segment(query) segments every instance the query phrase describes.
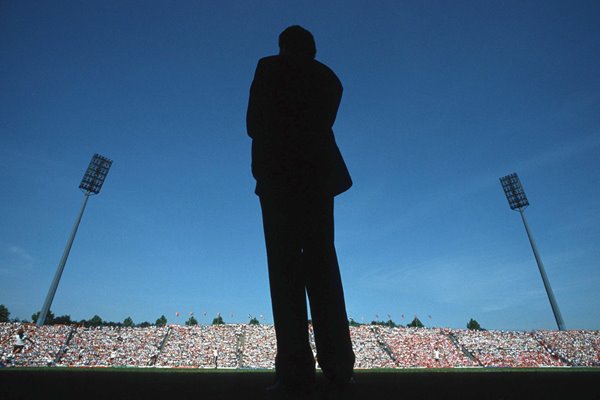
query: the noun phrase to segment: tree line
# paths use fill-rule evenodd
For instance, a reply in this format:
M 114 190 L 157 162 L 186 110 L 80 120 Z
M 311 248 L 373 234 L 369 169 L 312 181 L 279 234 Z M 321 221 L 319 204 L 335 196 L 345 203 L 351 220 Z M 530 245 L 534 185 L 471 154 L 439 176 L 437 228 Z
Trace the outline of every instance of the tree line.
M 87 327 L 148 327 L 153 326 L 162 327 L 167 325 L 168 321 L 165 315 L 161 315 L 154 323 L 148 321 L 144 321 L 136 324 L 130 316 L 126 317 L 122 322 L 105 321 L 100 316 L 95 315 L 88 320 L 82 320 L 78 321 L 72 320 L 69 315 L 66 315 L 55 317 L 53 313 L 49 311 L 44 325 L 55 325 L 59 324 L 68 325 L 75 324 Z M 192 315 L 185 322 L 185 326 L 191 326 L 199 324 L 196 318 Z M 220 315 L 219 315 L 212 320 L 212 325 L 221 325 L 226 323 Z M 32 322 L 36 322 L 40 312 L 37 312 L 32 315 Z
M 143 327 L 156 326 L 160 327 L 166 325 L 168 321 L 165 315 L 161 315 L 154 323 L 148 321 L 144 321 L 139 323 L 134 323 L 133 319 L 129 316 L 121 322 L 116 322 L 103 320 L 100 316 L 96 315 L 87 320 L 74 320 L 68 315 L 55 316 L 53 312 L 49 310 L 45 321 L 45 325 L 81 325 L 87 327 L 98 327 L 102 326 L 115 327 Z M 0 304 L 0 323 L 5 322 L 22 323 L 28 323 L 29 321 L 16 318 L 10 319 L 10 312 L 4 304 Z M 226 323 L 220 314 L 212 320 L 212 325 L 221 325 Z M 188 326 L 198 325 L 197 319 L 191 314 L 189 318 L 184 324 Z M 31 315 L 31 322 L 37 322 L 40 312 L 39 311 Z M 252 317 L 249 324 L 259 324 L 258 320 Z
M 129 316 L 121 322 L 106 321 L 96 314 L 88 320 L 72 320 L 69 315 L 56 316 L 49 310 L 45 323 L 47 325 L 68 325 L 75 324 L 87 327 L 98 327 L 102 326 L 115 327 L 136 327 L 165 326 L 168 321 L 166 317 L 162 315 L 153 323 L 146 321 L 138 323 L 134 323 L 133 319 Z M 5 305 L 0 304 L 0 322 L 29 322 L 20 320 L 17 318 L 10 320 L 10 312 Z M 403 325 L 397 324 L 391 318 L 387 321 L 372 321 L 369 325 L 374 325 L 392 327 L 402 327 Z M 472 330 L 483 330 L 478 322 L 471 318 L 467 324 L 467 329 Z M 425 327 L 416 315 L 414 318 L 406 327 L 417 327 L 421 328 Z M 190 326 L 199 325 L 199 321 L 191 314 L 185 322 L 185 326 Z M 212 321 L 212 325 L 221 325 L 226 323 L 219 313 Z M 250 315 L 248 324 L 253 325 L 261 325 L 257 318 Z M 351 318 L 349 318 L 349 326 L 357 326 L 364 325 Z M 40 312 L 38 311 L 31 316 L 31 321 L 36 322 Z
M 425 326 L 416 315 L 413 320 L 409 323 L 405 325 L 398 324 L 391 319 L 387 321 L 379 320 L 381 321 L 375 320 L 371 321 L 370 325 L 382 326 L 394 328 L 397 327 L 404 327 L 424 328 Z M 471 318 L 465 327 L 470 330 L 484 330 L 477 321 Z M 350 317 L 349 322 L 350 326 L 360 326 L 366 324 L 359 323 Z

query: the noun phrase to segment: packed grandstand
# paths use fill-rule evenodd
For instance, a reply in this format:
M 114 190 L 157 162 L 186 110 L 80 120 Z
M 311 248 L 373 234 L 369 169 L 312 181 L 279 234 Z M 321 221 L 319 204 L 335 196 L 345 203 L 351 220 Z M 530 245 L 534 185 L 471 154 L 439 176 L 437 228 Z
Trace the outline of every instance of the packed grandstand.
M 16 323 L 0 323 L 0 364 L 7 367 L 29 367 L 52 366 L 77 367 L 166 367 L 252 369 L 273 369 L 276 350 L 275 332 L 272 325 L 250 325 L 236 324 L 201 326 L 102 327 L 94 328 L 72 325 L 35 326 Z M 580 330 L 562 331 L 532 331 L 463 330 L 444 328 L 414 328 L 362 325 L 350 327 L 357 369 L 392 368 L 524 367 L 600 366 L 600 332 Z M 29 339 L 22 352 L 13 352 L 14 339 L 19 328 L 24 328 Z M 315 353 L 313 333 L 309 325 L 311 344 Z

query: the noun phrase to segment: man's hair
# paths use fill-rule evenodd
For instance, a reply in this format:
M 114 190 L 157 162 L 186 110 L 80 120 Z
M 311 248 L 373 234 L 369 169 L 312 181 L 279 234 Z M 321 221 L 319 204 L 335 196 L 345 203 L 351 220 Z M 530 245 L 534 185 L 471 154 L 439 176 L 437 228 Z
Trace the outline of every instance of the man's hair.
M 280 53 L 304 55 L 308 56 L 311 58 L 315 58 L 316 54 L 316 46 L 313 35 L 309 31 L 298 25 L 294 25 L 285 29 L 279 36 L 279 43 Z

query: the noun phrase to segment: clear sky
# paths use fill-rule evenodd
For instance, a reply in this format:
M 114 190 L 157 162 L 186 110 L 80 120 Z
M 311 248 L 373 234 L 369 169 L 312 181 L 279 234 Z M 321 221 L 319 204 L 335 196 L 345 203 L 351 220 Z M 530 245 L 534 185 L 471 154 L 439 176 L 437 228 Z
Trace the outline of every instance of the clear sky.
M 226 322 L 247 322 L 249 313 L 272 324 L 261 216 L 250 170 L 250 140 L 245 131 L 246 98 L 258 58 L 278 52 L 277 35 L 289 25 L 299 24 L 314 32 L 318 59 L 336 71 L 344 86 L 344 96 L 334 130 L 356 185 L 336 200 L 336 240 L 349 316 L 360 322 L 389 318 L 405 324 L 416 314 L 426 325 L 463 328 L 471 317 L 490 329 L 556 329 L 556 324 L 519 214 L 509 209 L 498 178 L 517 171 L 531 204 L 526 213 L 568 329 L 600 329 L 600 3 L 596 1 L 160 1 L 4 1 L 0 2 L 0 303 L 8 306 L 12 317 L 28 318 L 41 307 L 84 196 L 77 188 L 92 155 L 96 152 L 115 160 L 101 193 L 89 201 L 51 310 L 57 315 L 68 314 L 79 321 L 97 314 L 106 320 L 154 321 L 163 313 L 171 323 L 182 323 L 191 311 L 205 324 L 220 311 Z

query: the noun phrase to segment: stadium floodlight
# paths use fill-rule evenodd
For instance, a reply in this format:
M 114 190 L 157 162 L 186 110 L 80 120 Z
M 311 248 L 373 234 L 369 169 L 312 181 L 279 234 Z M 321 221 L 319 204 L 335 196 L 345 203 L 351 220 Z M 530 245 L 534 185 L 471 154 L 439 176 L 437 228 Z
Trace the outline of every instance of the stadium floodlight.
M 511 209 L 513 210 L 518 209 L 522 209 L 526 208 L 529 204 L 528 200 L 525 194 L 520 181 L 516 173 L 514 173 L 501 178 L 500 180 Z
M 521 183 L 516 173 L 499 178 L 505 194 L 512 210 L 518 210 L 520 214 L 534 254 L 549 300 L 559 330 L 566 330 L 565 325 L 549 281 L 546 272 L 529 227 L 524 211 L 529 204 Z
M 36 322 L 37 326 L 42 326 L 45 322 L 48 311 L 49 311 L 59 283 L 77 231 L 90 195 L 99 193 L 110 168 L 112 164 L 112 160 L 95 153 L 83 177 L 79 187 L 84 193 L 84 200 L 59 264 L 53 280 L 41 311 Z
M 83 177 L 79 187 L 83 191 L 95 194 L 99 193 L 108 172 L 113 162 L 105 157 L 95 154 L 94 155 Z

